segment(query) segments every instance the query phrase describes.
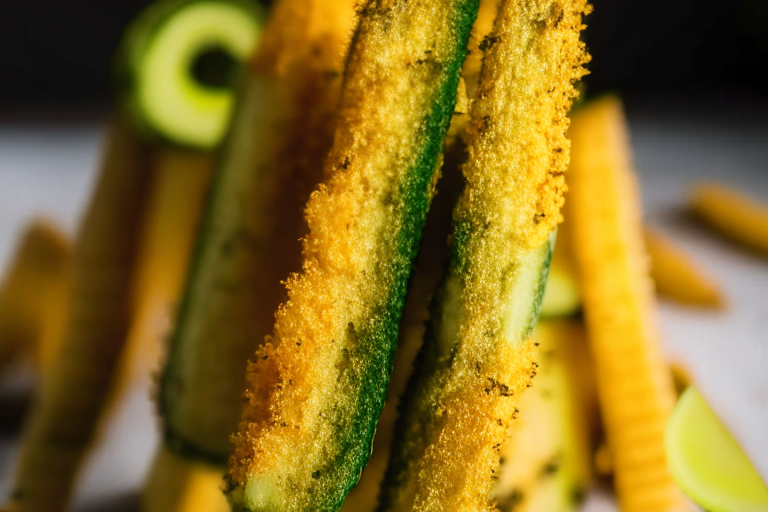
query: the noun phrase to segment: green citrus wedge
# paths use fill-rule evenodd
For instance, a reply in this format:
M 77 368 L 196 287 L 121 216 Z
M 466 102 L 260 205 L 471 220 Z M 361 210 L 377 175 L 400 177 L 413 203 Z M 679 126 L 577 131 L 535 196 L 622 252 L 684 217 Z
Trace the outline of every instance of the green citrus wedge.
M 710 512 L 768 512 L 768 488 L 736 442 L 696 389 L 689 387 L 681 396 L 666 429 L 666 451 L 670 470 L 681 488 L 691 499 Z

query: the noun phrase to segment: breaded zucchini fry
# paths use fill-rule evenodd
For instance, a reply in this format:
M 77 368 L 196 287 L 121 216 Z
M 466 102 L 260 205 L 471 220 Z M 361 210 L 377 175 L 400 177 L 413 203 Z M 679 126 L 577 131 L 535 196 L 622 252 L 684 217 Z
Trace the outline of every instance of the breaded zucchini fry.
M 676 247 L 666 237 L 646 228 L 644 232 L 644 237 L 650 260 L 650 271 L 656 290 L 659 295 L 673 300 L 681 304 L 714 308 L 723 308 L 725 300 L 719 288 L 711 281 L 709 277 L 698 268 L 688 255 Z
M 445 161 L 435 195 L 427 217 L 422 244 L 416 263 L 413 277 L 404 308 L 386 401 L 377 425 L 371 457 L 362 472 L 359 482 L 346 498 L 341 512 L 372 512 L 376 507 L 379 490 L 389 459 L 400 398 L 404 391 L 413 369 L 413 363 L 424 339 L 425 325 L 429 317 L 429 305 L 442 276 L 447 258 L 446 241 L 451 229 L 451 213 L 462 186 L 462 178 L 459 166 L 463 162 L 465 149 L 463 142 L 457 137 L 451 137 L 451 131 L 460 136 L 467 112 L 458 101 L 444 147 Z M 459 97 L 465 94 L 459 84 Z
M 133 305 L 130 289 L 151 168 L 146 159 L 146 150 L 122 119 L 117 119 L 112 126 L 98 181 L 74 246 L 69 311 L 62 341 L 51 367 L 47 369 L 39 397 L 25 430 L 10 506 L 14 512 L 58 512 L 66 508 L 77 471 L 96 430 L 97 420 L 111 388 L 112 376 L 127 337 Z
M 732 239 L 764 255 L 768 255 L 768 206 L 760 203 L 736 191 L 720 185 L 710 184 L 701 184 L 695 187 L 690 199 L 690 203 L 694 213 L 711 226 Z
M 212 194 L 197 245 L 198 249 L 161 381 L 160 400 L 166 439 L 172 449 L 224 465 L 231 448 L 229 437 L 237 428 L 245 385 L 245 363 L 274 323 L 274 311 L 286 295 L 280 281 L 301 265 L 300 237 L 307 231 L 300 210 L 321 177 L 323 156 L 329 147 L 333 112 L 337 102 L 345 46 L 354 14 L 351 1 L 326 3 L 303 0 L 285 0 L 276 5 L 248 75 L 239 107 L 214 181 Z
M 329 2 L 290 0 L 278 2 L 264 31 L 254 63 L 249 66 L 237 114 L 220 161 L 195 258 L 161 382 L 160 405 L 167 440 L 158 456 L 142 497 L 145 512 L 190 511 L 205 505 L 215 510 L 229 510 L 220 489 L 230 448 L 229 435 L 236 430 L 242 404 L 246 361 L 274 325 L 274 311 L 286 295 L 280 281 L 300 267 L 301 247 L 299 239 L 307 232 L 301 211 L 322 173 L 322 159 L 330 146 L 334 113 L 338 100 L 343 62 L 355 14 L 352 0 Z M 167 479 L 167 473 L 184 464 L 187 478 Z M 200 493 L 215 501 L 198 502 L 190 497 Z M 213 487 L 213 494 L 198 487 Z
M 686 510 L 686 501 L 670 474 L 664 451 L 664 430 L 676 399 L 669 368 L 662 355 L 655 315 L 653 294 L 642 230 L 639 193 L 630 162 L 628 137 L 620 100 L 614 97 L 606 97 L 584 106 L 573 116 L 569 136 L 572 141 L 571 163 L 569 173 L 569 220 L 576 263 L 580 277 L 588 335 L 595 362 L 599 397 L 609 448 L 614 460 L 616 491 L 622 512 L 675 511 Z
M 13 361 L 30 356 L 42 365 L 44 352 L 43 344 L 47 323 L 64 308 L 61 290 L 65 285 L 67 266 L 71 257 L 69 241 L 55 226 L 45 219 L 35 219 L 24 230 L 13 258 L 0 285 L 0 376 Z
M 468 158 L 463 170 L 467 184 L 455 210 L 450 267 L 435 304 L 425 343 L 402 403 L 392 456 L 383 487 L 380 510 L 451 511 L 490 510 L 492 484 L 499 465 L 499 449 L 519 398 L 535 374 L 534 341 L 528 337 L 537 319 L 562 199 L 569 146 L 564 136 L 569 106 L 576 93 L 572 84 L 584 74 L 585 50 L 579 38 L 586 1 L 554 0 L 523 2 L 504 0 L 492 35 L 486 38 L 483 68 L 478 93 L 470 109 L 470 124 L 467 136 Z
M 256 355 L 248 371 L 248 392 L 230 466 L 230 497 L 234 510 L 267 511 L 337 511 L 369 458 L 374 430 L 385 398 L 405 292 L 434 187 L 443 142 L 454 108 L 460 69 L 477 9 L 477 0 L 409 0 L 372 0 L 364 7 L 347 64 L 338 126 L 325 167 L 328 178 L 310 198 L 306 214 L 311 233 L 305 238 L 303 271 L 287 279 L 289 299 L 278 311 L 274 333 Z

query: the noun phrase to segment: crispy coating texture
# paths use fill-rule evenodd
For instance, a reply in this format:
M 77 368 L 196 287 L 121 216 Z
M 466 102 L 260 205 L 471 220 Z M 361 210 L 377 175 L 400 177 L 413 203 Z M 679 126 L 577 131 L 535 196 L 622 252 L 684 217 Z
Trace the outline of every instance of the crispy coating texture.
M 167 440 L 179 451 L 191 452 L 223 465 L 231 451 L 230 435 L 237 429 L 245 384 L 246 362 L 274 326 L 274 311 L 287 297 L 281 280 L 301 268 L 301 239 L 308 230 L 301 210 L 323 175 L 321 162 L 331 145 L 344 61 L 355 18 L 354 0 L 323 2 L 312 0 L 289 0 L 276 3 L 264 32 L 264 44 L 259 46 L 248 74 L 229 140 L 220 159 L 191 277 L 171 345 L 161 388 L 161 411 L 165 419 Z
M 582 13 L 587 9 L 586 0 L 503 1 L 493 33 L 480 45 L 485 54 L 478 92 L 469 111 L 471 117 L 467 136 L 468 158 L 463 170 L 467 184 L 454 213 L 453 258 L 451 269 L 441 290 L 426 343 L 407 395 L 396 444 L 379 510 L 452 511 L 491 510 L 490 493 L 498 462 L 498 452 L 519 397 L 535 374 L 535 349 L 528 335 L 538 313 L 539 290 L 549 262 L 549 238 L 558 221 L 564 186 L 562 174 L 568 162 L 567 112 L 576 93 L 573 85 L 585 72 L 582 66 L 588 59 L 579 37 Z
M 576 512 L 592 481 L 591 455 L 592 449 L 590 437 L 596 412 L 588 407 L 593 400 L 594 387 L 586 386 L 585 377 L 592 372 L 584 329 L 580 322 L 571 319 L 541 320 L 537 325 L 534 335 L 540 345 L 540 364 L 533 387 L 522 397 L 505 442 L 501 448 L 501 466 L 498 479 L 494 489 L 494 497 L 501 512 Z
M 622 512 L 660 511 L 667 512 L 690 510 L 687 501 L 675 483 L 667 465 L 664 444 L 664 431 L 676 399 L 669 368 L 663 357 L 655 313 L 655 302 L 642 230 L 640 199 L 637 181 L 631 165 L 629 141 L 621 103 L 616 97 L 606 97 L 585 106 L 574 115 L 569 135 L 572 141 L 572 157 L 569 173 L 569 221 L 575 258 L 580 276 L 589 343 L 594 356 L 599 398 L 608 444 L 613 460 L 617 496 Z
M 367 422 L 378 415 L 385 396 L 389 367 L 407 280 L 431 196 L 442 143 L 454 107 L 459 68 L 477 6 L 475 0 L 454 0 L 443 2 L 381 0 L 369 2 L 364 10 L 345 73 L 344 89 L 335 141 L 324 166 L 328 178 L 312 195 L 305 211 L 310 230 L 304 241 L 303 272 L 291 276 L 286 283 L 289 299 L 278 311 L 274 332 L 249 366 L 246 402 L 230 465 L 233 493 L 244 488 L 245 500 L 263 508 L 306 509 L 313 506 L 308 500 L 337 494 L 339 485 L 351 487 L 355 482 L 337 482 L 339 473 L 355 470 L 335 461 L 345 457 L 363 461 L 369 454 L 373 425 Z M 340 443 L 340 435 L 354 436 L 350 442 Z

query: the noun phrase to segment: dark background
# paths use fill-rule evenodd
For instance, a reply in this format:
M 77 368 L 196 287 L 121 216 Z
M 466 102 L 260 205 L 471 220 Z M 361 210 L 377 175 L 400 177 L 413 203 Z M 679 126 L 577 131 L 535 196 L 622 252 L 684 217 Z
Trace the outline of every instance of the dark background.
M 736 0 L 716 3 L 691 0 L 592 0 L 596 11 L 588 18 L 589 28 L 585 37 L 593 57 L 587 82 L 589 93 L 594 94 L 609 90 L 621 92 L 628 101 L 649 96 L 679 97 L 715 95 L 727 99 L 763 103 L 768 102 L 768 91 L 761 77 L 768 50 L 768 0 Z M 110 58 L 127 23 L 149 0 L 0 0 L 0 113 L 45 107 L 106 108 L 110 93 Z

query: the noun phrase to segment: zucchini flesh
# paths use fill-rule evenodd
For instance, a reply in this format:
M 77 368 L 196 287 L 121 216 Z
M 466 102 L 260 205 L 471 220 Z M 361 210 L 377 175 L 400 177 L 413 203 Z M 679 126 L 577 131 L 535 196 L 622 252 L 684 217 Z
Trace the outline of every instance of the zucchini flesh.
M 316 3 L 309 9 L 302 0 L 277 4 L 245 83 L 239 108 L 217 169 L 185 293 L 161 381 L 159 397 L 167 447 L 177 452 L 224 466 L 231 451 L 229 437 L 237 428 L 245 383 L 246 362 L 273 326 L 275 310 L 286 295 L 280 280 L 301 267 L 301 238 L 307 230 L 300 211 L 322 173 L 321 159 L 330 146 L 333 113 L 337 104 L 345 44 L 354 16 L 352 1 Z M 326 20 L 321 29 L 312 24 L 315 18 Z
M 573 116 L 569 136 L 572 141 L 572 156 L 569 174 L 569 221 L 572 231 L 573 249 L 581 282 L 585 316 L 590 346 L 594 356 L 599 398 L 609 449 L 613 459 L 617 497 L 622 510 L 627 512 L 688 510 L 687 501 L 677 486 L 670 472 L 664 450 L 664 431 L 676 399 L 669 368 L 664 360 L 654 313 L 654 300 L 642 230 L 639 191 L 630 161 L 628 136 L 620 100 L 614 97 L 606 97 L 584 106 Z
M 483 66 L 478 93 L 472 105 L 467 136 L 468 158 L 463 170 L 467 183 L 454 212 L 451 264 L 435 303 L 424 346 L 403 400 L 392 456 L 384 483 L 379 510 L 452 511 L 489 510 L 492 485 L 498 466 L 498 451 L 519 397 L 535 374 L 534 343 L 529 337 L 539 312 L 562 202 L 563 176 L 568 156 L 568 143 L 564 136 L 571 99 L 577 94 L 572 85 L 584 72 L 581 66 L 587 59 L 579 34 L 586 2 L 565 0 L 523 3 L 503 1 L 493 34 L 486 38 Z
M 248 392 L 230 466 L 230 498 L 234 510 L 267 511 L 315 511 L 338 510 L 368 459 L 375 426 L 385 398 L 405 292 L 433 189 L 444 138 L 454 109 L 460 69 L 477 7 L 477 0 L 451 0 L 439 3 L 417 0 L 408 2 L 370 1 L 363 10 L 347 66 L 337 131 L 325 167 L 328 178 L 307 204 L 310 233 L 305 240 L 303 273 L 288 278 L 289 300 L 279 309 L 273 337 L 257 353 L 248 371 Z
M 501 512 L 576 512 L 592 480 L 591 465 L 590 421 L 592 417 L 582 375 L 590 370 L 586 356 L 587 347 L 583 327 L 576 321 L 563 320 L 539 321 L 534 332 L 541 355 L 534 386 L 521 398 L 519 407 L 500 452 L 501 464 L 498 479 L 494 488 L 494 499 Z
M 215 148 L 225 135 L 234 101 L 233 88 L 239 66 L 250 54 L 259 35 L 264 16 L 263 8 L 249 0 L 164 0 L 154 4 L 140 15 L 128 29 L 118 56 L 118 85 L 122 87 L 124 100 L 139 129 L 174 144 L 207 149 Z

